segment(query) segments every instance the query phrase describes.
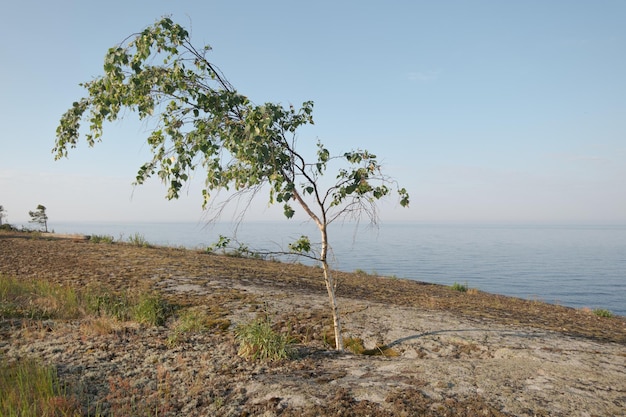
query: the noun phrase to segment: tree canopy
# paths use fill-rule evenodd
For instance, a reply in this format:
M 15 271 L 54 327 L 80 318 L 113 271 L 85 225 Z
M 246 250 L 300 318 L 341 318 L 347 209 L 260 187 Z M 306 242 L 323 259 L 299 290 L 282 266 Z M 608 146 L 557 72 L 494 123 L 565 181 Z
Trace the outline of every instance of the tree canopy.
M 311 185 L 322 174 L 331 156 L 327 149 L 318 143 L 317 160 L 308 164 L 296 150 L 296 131 L 301 125 L 312 124 L 313 101 L 306 101 L 299 110 L 272 103 L 256 105 L 235 90 L 216 67 L 205 56 L 212 49 L 208 46 L 198 50 L 191 44 L 188 31 L 168 18 L 164 18 L 133 37 L 128 42 L 109 49 L 104 62 L 104 75 L 83 84 L 89 95 L 74 103 L 63 116 L 57 129 L 57 141 L 53 150 L 56 159 L 67 156 L 69 148 L 75 147 L 79 139 L 81 121 L 87 117 L 90 126 L 84 138 L 91 147 L 102 138 L 104 122 L 112 122 L 121 117 L 123 108 L 136 111 L 140 119 L 157 118 L 157 124 L 147 138 L 154 157 L 140 167 L 136 179 L 138 185 L 156 173 L 168 186 L 167 198 L 178 198 L 182 186 L 189 178 L 190 172 L 199 167 L 205 172 L 204 204 L 208 204 L 212 191 L 223 189 L 241 190 L 253 188 L 267 182 L 270 186 L 270 203 L 283 203 L 286 217 L 293 216 L 292 200 L 316 191 Z M 366 151 L 351 151 L 340 156 L 350 165 L 359 167 L 340 171 L 337 184 L 322 195 L 315 195 L 316 199 L 327 206 L 338 206 L 347 201 L 358 206 L 362 199 L 379 198 L 390 193 L 387 184 L 373 184 L 371 180 L 389 180 L 380 176 L 380 167 L 374 155 Z M 401 205 L 408 206 L 408 194 L 405 189 L 399 189 Z M 300 193 L 293 193 L 296 185 L 301 186 Z

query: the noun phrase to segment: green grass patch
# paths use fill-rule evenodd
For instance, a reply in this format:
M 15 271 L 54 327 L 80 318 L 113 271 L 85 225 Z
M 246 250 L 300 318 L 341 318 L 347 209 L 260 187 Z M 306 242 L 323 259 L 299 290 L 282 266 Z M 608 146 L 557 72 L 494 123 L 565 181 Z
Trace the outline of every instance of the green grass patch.
M 605 318 L 609 318 L 613 317 L 613 313 L 609 310 L 605 309 L 594 309 L 593 312 L 596 316 Z
M 195 308 L 191 308 L 183 311 L 179 317 L 176 324 L 176 329 L 181 332 L 194 332 L 199 333 L 217 329 L 218 331 L 226 331 L 230 325 L 230 320 L 223 318 L 224 314 L 220 310 L 208 312 Z
M 355 354 L 359 355 L 374 356 L 395 357 L 400 356 L 399 352 L 386 345 L 379 345 L 371 349 L 366 349 L 363 340 L 360 338 L 352 338 L 344 338 L 344 348 L 349 351 Z
M 141 295 L 134 305 L 132 317 L 135 321 L 153 326 L 160 326 L 164 325 L 171 311 L 171 307 L 158 293 L 154 293 Z
M 258 318 L 248 323 L 242 324 L 237 327 L 235 331 L 235 336 L 239 343 L 239 347 L 238 354 L 246 359 L 272 361 L 291 358 L 294 353 L 292 348 L 293 340 L 289 335 L 275 331 L 268 317 L 263 318 Z
M 172 311 L 171 307 L 158 293 L 144 292 L 133 295 L 126 293 L 115 292 L 100 286 L 87 288 L 81 291 L 77 291 L 69 287 L 50 283 L 43 280 L 18 280 L 14 278 L 0 275 L 0 318 L 22 318 L 38 320 L 45 319 L 54 319 L 67 320 L 89 316 L 114 318 L 119 321 L 128 321 L 132 320 L 154 326 L 163 325 Z
M 70 390 L 59 380 L 55 367 L 45 366 L 36 361 L 27 358 L 8 364 L 0 360 L 0 417 L 69 417 L 88 416 L 92 417 L 119 416 L 153 416 L 170 415 L 171 411 L 168 406 L 171 395 L 172 382 L 166 370 L 157 369 L 157 387 L 156 391 L 146 387 L 142 389 L 131 384 L 129 380 L 120 377 L 109 380 L 109 392 L 105 400 L 111 408 L 105 413 L 100 412 L 101 404 L 97 403 L 86 410 L 81 407 L 81 392 L 74 396 L 69 394 Z
M 139 233 L 135 233 L 135 234 L 129 236 L 128 239 L 128 243 L 135 246 L 142 247 L 149 247 L 151 246 L 149 242 L 147 241 L 143 235 Z
M 127 293 L 118 293 L 102 287 L 96 288 L 89 288 L 84 295 L 84 299 L 86 310 L 89 314 L 100 317 L 110 317 L 120 321 L 126 321 L 131 319 L 132 313 L 132 301 Z
M 85 299 L 86 309 L 90 314 L 101 317 L 110 317 L 120 321 L 133 321 L 154 326 L 163 326 L 172 312 L 172 307 L 157 293 L 151 292 L 132 295 L 125 292 L 121 293 L 108 290 L 104 288 L 93 288 L 88 290 Z
M 66 395 L 65 389 L 60 383 L 54 367 L 44 366 L 33 360 L 24 359 L 8 364 L 3 360 L 0 364 L 0 415 L 5 416 L 35 417 L 44 416 L 80 416 L 80 406 L 75 399 Z
M 196 333 L 205 333 L 211 331 L 224 332 L 230 327 L 231 323 L 218 308 L 217 311 L 207 311 L 202 308 L 196 307 L 181 310 L 173 326 L 175 331 L 168 337 L 168 345 L 176 345 L 185 340 L 185 335 Z
M 114 243 L 114 239 L 113 236 L 109 235 L 91 235 L 89 241 L 93 243 L 103 243 L 110 244 Z
M 355 354 L 360 355 L 364 353 L 366 349 L 365 350 L 364 342 L 361 338 L 357 338 L 352 337 L 348 338 L 344 338 L 344 348 L 349 351 Z
M 81 316 L 83 312 L 79 295 L 76 291 L 69 287 L 53 284 L 40 280 L 18 280 L 14 278 L 0 275 L 0 317 L 6 318 L 57 319 L 73 319 Z
M 451 289 L 461 292 L 467 292 L 469 288 L 467 284 L 462 284 L 455 282 L 452 286 L 451 284 Z
M 400 353 L 394 349 L 386 345 L 380 345 L 371 349 L 365 350 L 362 355 L 371 356 L 395 357 L 400 356 Z

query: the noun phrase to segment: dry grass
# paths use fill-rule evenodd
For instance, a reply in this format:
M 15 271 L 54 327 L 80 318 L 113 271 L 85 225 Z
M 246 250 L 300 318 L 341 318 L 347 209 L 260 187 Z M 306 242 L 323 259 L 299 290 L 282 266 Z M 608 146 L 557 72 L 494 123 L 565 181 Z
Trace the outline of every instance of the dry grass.
M 167 342 L 169 346 L 175 346 L 185 342 L 189 334 L 205 333 L 213 331 L 224 333 L 230 328 L 231 324 L 230 320 L 226 318 L 227 311 L 222 308 L 218 305 L 212 305 L 208 307 L 200 306 L 188 307 L 178 312 L 178 316 L 173 324 L 173 331 L 169 336 Z
M 46 319 L 50 318 L 59 319 L 73 319 L 83 315 L 82 307 L 77 292 L 69 286 L 55 285 L 43 280 L 20 280 L 16 278 L 0 274 L 0 317 L 17 318 Z
M 123 330 L 127 325 L 111 317 L 105 316 L 100 317 L 89 317 L 82 320 L 79 327 L 81 334 L 86 337 L 93 336 L 98 336 L 118 333 Z
M 136 417 L 149 416 L 159 416 L 166 415 L 172 411 L 171 407 L 172 399 L 172 385 L 169 371 L 162 366 L 157 366 L 155 378 L 157 382 L 155 390 L 147 386 L 138 386 L 133 384 L 127 379 L 121 377 L 111 378 L 109 381 L 109 393 L 106 398 L 110 408 L 109 413 L 113 416 L 132 416 Z

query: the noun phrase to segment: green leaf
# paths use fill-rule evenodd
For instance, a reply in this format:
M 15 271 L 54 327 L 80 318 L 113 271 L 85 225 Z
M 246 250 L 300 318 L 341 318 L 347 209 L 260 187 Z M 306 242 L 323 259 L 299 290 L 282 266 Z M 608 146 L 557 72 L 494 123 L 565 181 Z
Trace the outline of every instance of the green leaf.
M 289 248 L 291 252 L 298 253 L 310 253 L 311 251 L 311 244 L 310 240 L 308 236 L 302 235 L 297 241 L 290 244 L 289 243 Z
M 401 206 L 404 207 L 408 207 L 409 205 L 409 195 L 406 189 L 404 188 L 400 189 L 399 188 L 398 192 L 401 198 L 400 203 Z
M 285 204 L 283 208 L 284 208 L 284 213 L 285 217 L 289 219 L 292 218 L 295 213 L 295 212 L 291 206 L 289 204 Z

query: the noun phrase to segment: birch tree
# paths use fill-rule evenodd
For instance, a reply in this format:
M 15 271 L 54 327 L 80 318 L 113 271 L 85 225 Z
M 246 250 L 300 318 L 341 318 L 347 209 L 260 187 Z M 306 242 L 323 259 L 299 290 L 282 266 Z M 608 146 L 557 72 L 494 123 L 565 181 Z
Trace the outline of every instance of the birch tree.
M 340 219 L 365 217 L 374 223 L 378 220 L 376 201 L 396 191 L 400 206 L 408 206 L 409 194 L 392 179 L 384 174 L 374 153 L 359 149 L 333 156 L 321 142 L 316 143 L 315 152 L 304 153 L 299 149 L 296 132 L 302 126 L 313 123 L 313 102 L 307 101 L 299 108 L 272 103 L 255 104 L 235 89 L 216 66 L 208 60 L 209 46 L 198 49 L 191 43 L 188 31 L 166 17 L 108 50 L 104 62 L 104 74 L 82 84 L 86 91 L 86 96 L 75 102 L 60 119 L 53 151 L 56 160 L 68 156 L 68 151 L 76 146 L 83 130 L 86 142 L 91 146 L 102 139 L 104 125 L 134 111 L 140 120 L 153 119 L 153 127 L 147 134 L 146 140 L 152 152 L 152 158 L 139 167 L 135 182 L 140 185 L 155 174 L 167 185 L 167 199 L 176 199 L 194 171 L 204 172 L 203 207 L 217 216 L 223 209 L 222 203 L 216 203 L 215 192 L 226 191 L 232 194 L 266 192 L 269 203 L 281 205 L 286 218 L 291 219 L 299 207 L 316 224 L 320 233 L 321 245 L 315 252 L 307 235 L 290 245 L 292 251 L 313 257 L 320 262 L 332 312 L 336 349 L 343 350 L 343 343 L 337 299 L 337 282 L 329 266 L 329 225 Z M 321 180 L 330 165 L 341 163 L 330 186 L 323 186 Z M 83 121 L 87 122 L 87 129 L 80 128 Z

